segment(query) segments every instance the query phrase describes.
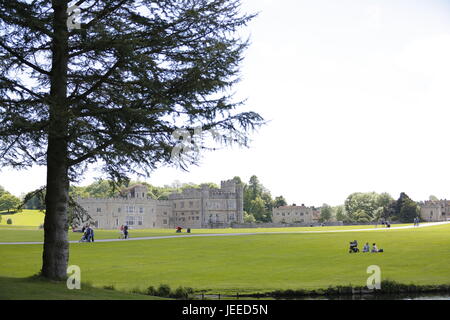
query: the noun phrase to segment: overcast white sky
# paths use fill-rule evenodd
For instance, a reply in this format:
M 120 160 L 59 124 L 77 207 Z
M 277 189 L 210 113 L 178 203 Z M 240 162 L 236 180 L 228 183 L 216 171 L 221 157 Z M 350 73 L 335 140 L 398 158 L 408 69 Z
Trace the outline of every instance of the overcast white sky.
M 201 164 L 186 173 L 174 169 L 164 168 L 157 170 L 147 182 L 157 185 L 171 184 L 175 179 L 184 182 L 216 182 L 239 175 L 245 182 L 254 174 L 271 191 L 273 196 L 282 195 L 291 203 L 319 206 L 324 203 L 335 205 L 342 203 L 351 192 L 388 192 L 397 199 L 400 192 L 405 192 L 416 200 L 426 199 L 432 194 L 440 198 L 450 198 L 449 148 L 450 60 L 450 1 L 438 0 L 243 0 L 245 10 L 261 12 L 250 26 L 252 44 L 247 52 L 242 71 L 243 80 L 236 89 L 239 95 L 249 99 L 246 108 L 260 113 L 269 123 L 252 136 L 251 149 L 234 148 L 202 154 Z M 19 172 L 4 167 L 0 172 L 0 184 L 17 196 L 45 184 L 45 167 Z M 88 184 L 96 174 L 91 172 L 81 184 Z

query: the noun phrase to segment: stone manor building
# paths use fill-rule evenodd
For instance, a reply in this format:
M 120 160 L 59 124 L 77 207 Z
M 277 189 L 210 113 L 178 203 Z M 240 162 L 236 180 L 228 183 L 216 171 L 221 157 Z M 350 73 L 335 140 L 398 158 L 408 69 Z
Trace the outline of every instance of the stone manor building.
M 434 222 L 445 221 L 450 220 L 450 201 L 446 200 L 440 200 L 436 201 L 432 200 L 428 200 L 430 201 L 419 202 L 420 212 L 421 218 L 426 221 L 430 222 Z
M 306 207 L 303 203 L 300 207 L 295 205 L 291 206 L 283 206 L 273 209 L 272 215 L 272 219 L 273 223 L 301 223 L 308 224 L 315 223 L 319 221 L 321 212 L 319 208 L 311 207 Z
M 211 188 L 205 185 L 198 189 L 186 189 L 181 193 L 174 193 L 170 195 L 168 200 L 156 200 L 148 197 L 146 185 L 136 185 L 130 188 L 123 190 L 120 197 L 100 199 L 91 199 L 81 198 L 76 201 L 89 213 L 96 228 L 107 229 L 116 229 L 125 224 L 134 229 L 165 228 L 174 228 L 178 226 L 185 228 L 208 228 L 229 227 L 234 223 L 243 223 L 243 188 L 232 180 L 228 181 L 222 181 L 220 189 Z

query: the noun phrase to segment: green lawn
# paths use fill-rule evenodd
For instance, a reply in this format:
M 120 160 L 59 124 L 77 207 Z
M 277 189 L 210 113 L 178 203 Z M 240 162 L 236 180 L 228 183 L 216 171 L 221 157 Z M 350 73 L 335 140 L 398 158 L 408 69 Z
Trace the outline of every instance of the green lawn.
M 235 229 L 230 228 L 226 229 L 193 229 L 191 234 L 216 234 L 239 233 L 261 233 L 276 232 L 291 233 L 307 231 L 327 231 L 340 230 L 363 229 L 374 229 L 374 226 L 345 226 L 341 227 L 307 227 L 285 228 L 257 228 Z M 36 227 L 20 226 L 7 226 L 0 226 L 0 242 L 33 242 L 44 241 L 43 230 Z M 136 238 L 143 237 L 163 236 L 182 235 L 186 235 L 185 231 L 180 234 L 175 233 L 174 229 L 130 229 L 130 237 Z M 117 239 L 119 236 L 119 230 L 95 230 L 95 239 Z M 69 240 L 74 241 L 79 240 L 83 234 L 69 231 Z M 397 226 L 407 226 L 405 225 L 394 225 Z
M 71 244 L 69 264 L 81 266 L 82 279 L 100 288 L 111 285 L 123 290 L 168 284 L 173 288 L 181 286 L 212 292 L 230 293 L 259 292 L 281 289 L 326 288 L 330 285 L 364 285 L 368 276 L 365 271 L 369 265 L 380 265 L 383 278 L 407 284 L 450 284 L 450 224 L 419 229 L 387 230 L 374 232 L 328 233 L 318 233 L 304 234 L 298 233 L 250 235 L 227 237 L 201 237 L 103 243 L 89 243 Z M 6 245 L 1 247 L 0 277 L 19 278 L 28 277 L 38 272 L 41 265 L 42 245 Z M 378 254 L 347 254 L 348 242 L 356 238 L 360 244 L 376 242 L 386 252 Z M 0 232 L 32 232 L 27 230 L 2 230 Z
M 11 227 L 18 226 L 30 226 L 37 227 L 44 223 L 44 213 L 37 210 L 24 210 L 18 213 L 12 214 L 2 214 L 1 216 L 2 218 L 0 224 L 2 226 L 7 226 Z M 8 218 L 12 220 L 12 225 L 8 225 L 7 222 Z
M 51 300 L 157 300 L 161 298 L 116 291 L 96 288 L 89 285 L 81 284 L 81 290 L 68 290 L 65 283 L 51 282 L 43 281 L 38 279 L 24 278 L 16 278 L 0 277 L 0 300 L 38 300 L 42 299 Z

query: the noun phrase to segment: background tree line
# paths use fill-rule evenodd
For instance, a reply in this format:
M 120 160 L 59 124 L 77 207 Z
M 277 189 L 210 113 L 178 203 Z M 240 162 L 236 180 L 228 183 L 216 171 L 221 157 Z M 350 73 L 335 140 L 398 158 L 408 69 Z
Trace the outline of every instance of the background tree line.
M 415 217 L 420 217 L 420 208 L 418 204 L 410 198 L 407 194 L 402 192 L 396 201 L 389 193 L 381 193 L 381 194 L 374 192 L 365 193 L 357 192 L 349 195 L 345 201 L 344 205 L 336 206 L 331 209 L 337 221 L 366 223 L 373 222 L 378 222 L 382 220 L 386 221 L 413 222 Z

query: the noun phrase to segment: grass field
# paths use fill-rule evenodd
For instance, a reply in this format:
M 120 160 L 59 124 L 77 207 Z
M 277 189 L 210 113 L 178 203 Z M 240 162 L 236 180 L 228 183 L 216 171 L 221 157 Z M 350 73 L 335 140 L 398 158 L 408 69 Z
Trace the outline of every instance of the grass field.
M 82 290 L 68 290 L 65 283 L 49 282 L 36 279 L 24 278 L 16 278 L 0 277 L 0 300 L 38 300 L 42 299 L 51 300 L 157 300 L 161 298 L 116 291 L 95 288 L 88 284 L 82 284 Z
M 0 226 L 28 226 L 37 227 L 44 223 L 44 213 L 37 210 L 23 210 L 22 212 L 13 214 L 1 214 L 2 219 L 0 223 Z M 12 220 L 12 225 L 8 225 L 7 222 L 8 218 Z
M 287 228 L 269 228 L 225 229 L 196 229 L 192 230 L 192 234 L 217 234 L 240 233 L 276 233 L 280 232 L 285 233 L 292 233 L 308 231 L 337 231 L 357 229 L 374 229 L 374 226 L 340 226 L 338 227 L 309 227 Z M 34 242 L 43 241 L 44 237 L 43 230 L 36 227 L 28 226 L 0 226 L 0 242 Z M 175 232 L 173 229 L 130 229 L 130 237 L 137 238 L 159 236 L 175 236 L 186 235 L 185 231 L 180 234 Z M 106 239 L 117 239 L 119 236 L 119 230 L 95 230 L 95 239 L 99 240 Z M 69 241 L 76 241 L 80 239 L 82 235 L 81 233 L 73 232 L 69 231 Z M 406 224 L 404 225 L 395 225 L 398 226 L 407 226 Z
M 229 237 L 200 237 L 102 243 L 71 243 L 69 264 L 81 266 L 82 279 L 99 288 L 112 285 L 121 290 L 142 289 L 167 283 L 173 288 L 183 286 L 214 293 L 244 293 L 265 292 L 280 289 L 301 289 L 326 288 L 331 285 L 364 285 L 368 276 L 366 272 L 368 265 L 381 266 L 382 278 L 408 284 L 450 284 L 450 225 L 415 229 L 386 230 L 374 232 L 290 233 L 292 229 L 284 229 L 285 234 L 265 234 L 260 230 L 261 234 Z M 42 245 L 0 245 L 1 260 L 0 265 L 0 277 L 11 278 L 22 278 L 31 276 L 41 269 Z M 348 242 L 356 238 L 360 244 L 376 242 L 386 252 L 378 254 L 347 254 Z M 38 236 L 38 230 L 0 228 L 0 238 L 23 241 Z M 117 231 L 97 231 L 96 236 L 108 237 Z M 158 230 L 157 234 L 174 234 L 173 230 Z M 228 230 L 201 230 L 202 232 L 221 233 Z

